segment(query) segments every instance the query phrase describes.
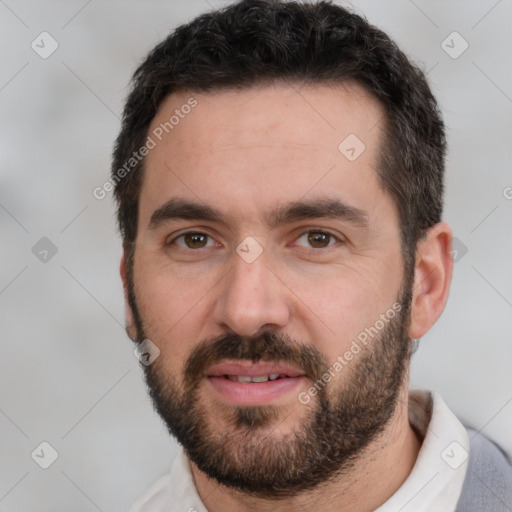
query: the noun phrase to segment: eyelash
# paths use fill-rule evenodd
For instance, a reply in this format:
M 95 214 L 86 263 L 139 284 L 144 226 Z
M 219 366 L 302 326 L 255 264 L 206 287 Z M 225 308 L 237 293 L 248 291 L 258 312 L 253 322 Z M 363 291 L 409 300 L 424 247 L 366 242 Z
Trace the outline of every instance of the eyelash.
M 330 239 L 330 242 L 327 246 L 320 248 L 311 247 L 307 247 L 301 246 L 305 249 L 314 252 L 321 250 L 326 250 L 330 248 L 337 243 L 344 243 L 344 240 L 330 232 L 322 229 L 309 229 L 302 232 L 296 239 L 296 241 L 300 239 L 304 236 L 313 233 L 323 234 L 328 236 L 335 240 L 332 244 Z M 165 246 L 176 245 L 176 241 L 183 238 L 188 235 L 194 234 L 199 235 L 203 235 L 207 237 L 212 240 L 214 240 L 214 238 L 208 234 L 200 231 L 189 231 L 182 233 L 171 240 L 166 242 Z M 179 248 L 185 250 L 198 251 L 212 246 L 203 247 L 196 249 L 191 248 L 187 247 L 183 247 L 178 245 Z

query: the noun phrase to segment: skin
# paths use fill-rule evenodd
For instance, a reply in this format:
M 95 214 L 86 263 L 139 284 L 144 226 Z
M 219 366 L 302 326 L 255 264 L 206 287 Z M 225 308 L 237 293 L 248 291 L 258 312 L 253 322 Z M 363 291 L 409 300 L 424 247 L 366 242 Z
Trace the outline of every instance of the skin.
M 244 90 L 207 93 L 180 92 L 170 95 L 162 104 L 150 128 L 150 132 L 194 96 L 199 104 L 146 156 L 146 171 L 140 195 L 138 229 L 134 262 L 135 292 L 145 330 L 161 349 L 159 362 L 171 375 L 181 378 L 187 358 L 198 342 L 231 332 L 250 337 L 269 327 L 315 346 L 332 363 L 348 349 L 352 340 L 391 307 L 399 293 L 403 272 L 398 214 L 392 199 L 377 181 L 376 169 L 384 109 L 369 95 L 356 85 L 292 87 L 282 84 Z M 384 431 L 359 458 L 351 472 L 319 488 L 278 502 L 255 498 L 218 484 L 192 464 L 192 472 L 198 492 L 210 512 L 318 510 L 336 503 L 336 510 L 372 511 L 392 496 L 410 474 L 421 445 L 408 420 L 408 379 L 405 379 L 394 416 Z M 451 231 L 446 223 L 436 224 L 418 244 L 409 335 L 413 339 L 422 337 L 436 321 L 446 304 L 452 272 Z M 263 218 L 267 211 L 294 201 L 336 197 L 366 213 L 367 226 L 356 225 L 344 219 L 314 218 L 270 227 Z M 182 198 L 214 207 L 222 212 L 228 223 L 174 219 L 149 228 L 151 215 L 171 198 Z M 304 417 L 305 409 L 294 394 L 277 400 L 283 415 L 268 433 L 277 437 L 284 436 Z M 214 428 L 228 429 L 227 419 L 207 386 L 201 389 L 200 400 Z M 338 149 L 338 145 L 351 133 L 365 143 L 365 151 L 352 163 Z M 238 245 L 250 235 L 264 250 L 254 262 L 248 263 L 235 252 Z M 189 229 L 210 235 L 207 248 L 189 249 L 179 235 Z M 305 232 L 316 229 L 335 235 L 328 247 L 312 250 Z M 132 313 L 127 303 L 127 331 L 133 339 L 136 335 Z M 126 264 L 121 260 L 121 276 L 127 290 Z M 341 372 L 335 379 L 349 378 L 350 372 Z

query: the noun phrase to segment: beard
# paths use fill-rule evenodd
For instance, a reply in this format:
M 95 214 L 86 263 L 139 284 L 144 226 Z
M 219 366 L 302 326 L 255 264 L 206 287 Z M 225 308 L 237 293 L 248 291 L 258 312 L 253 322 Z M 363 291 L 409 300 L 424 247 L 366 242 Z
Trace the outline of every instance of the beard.
M 321 381 L 330 366 L 325 356 L 312 346 L 271 331 L 266 331 L 254 338 L 229 334 L 198 344 L 187 358 L 182 376 L 171 374 L 162 364 L 163 357 L 156 359 L 151 365 L 143 366 L 146 383 L 154 406 L 170 432 L 184 448 L 188 457 L 201 471 L 221 484 L 255 497 L 270 499 L 284 499 L 336 479 L 349 471 L 370 444 L 383 432 L 393 416 L 405 379 L 411 352 L 411 341 L 408 335 L 413 281 L 411 277 L 405 282 L 397 301 L 402 306 L 394 317 L 380 330 L 328 384 L 322 385 L 301 412 L 300 418 L 291 430 L 281 433 L 277 429 L 293 411 L 286 413 L 287 408 L 274 405 L 246 406 L 212 403 L 205 400 L 200 391 L 206 371 L 212 366 L 226 359 L 235 360 L 289 363 L 303 372 L 313 385 Z M 130 293 L 139 343 L 148 337 L 136 306 L 135 295 Z M 162 347 L 165 340 L 152 340 Z

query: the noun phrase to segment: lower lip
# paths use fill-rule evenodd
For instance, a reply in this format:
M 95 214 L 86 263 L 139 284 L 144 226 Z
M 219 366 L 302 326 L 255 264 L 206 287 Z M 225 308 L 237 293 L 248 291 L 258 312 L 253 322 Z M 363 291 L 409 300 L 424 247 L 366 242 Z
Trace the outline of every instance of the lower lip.
M 216 393 L 225 401 L 235 405 L 266 405 L 294 391 L 298 393 L 298 389 L 304 384 L 306 377 L 302 376 L 298 377 L 291 377 L 258 383 L 246 383 L 230 380 L 223 377 L 212 377 L 207 378 L 206 380 Z

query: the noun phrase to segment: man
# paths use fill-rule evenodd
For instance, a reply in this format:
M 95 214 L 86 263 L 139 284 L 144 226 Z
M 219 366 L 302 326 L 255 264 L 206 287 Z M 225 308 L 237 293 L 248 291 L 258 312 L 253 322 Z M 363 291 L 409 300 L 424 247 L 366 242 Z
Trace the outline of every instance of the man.
M 306 4 L 258 0 L 242 2 L 203 16 L 178 29 L 153 50 L 136 72 L 114 153 L 113 174 L 124 253 L 120 268 L 126 294 L 128 334 L 138 345 L 153 405 L 182 447 L 169 475 L 163 476 L 131 510 L 135 511 L 436 511 L 502 511 L 512 509 L 512 468 L 505 454 L 479 432 L 465 429 L 437 394 L 408 390 L 408 375 L 413 343 L 431 328 L 446 305 L 452 272 L 450 227 L 441 221 L 445 143 L 443 123 L 424 76 L 386 35 L 350 11 L 328 3 Z

